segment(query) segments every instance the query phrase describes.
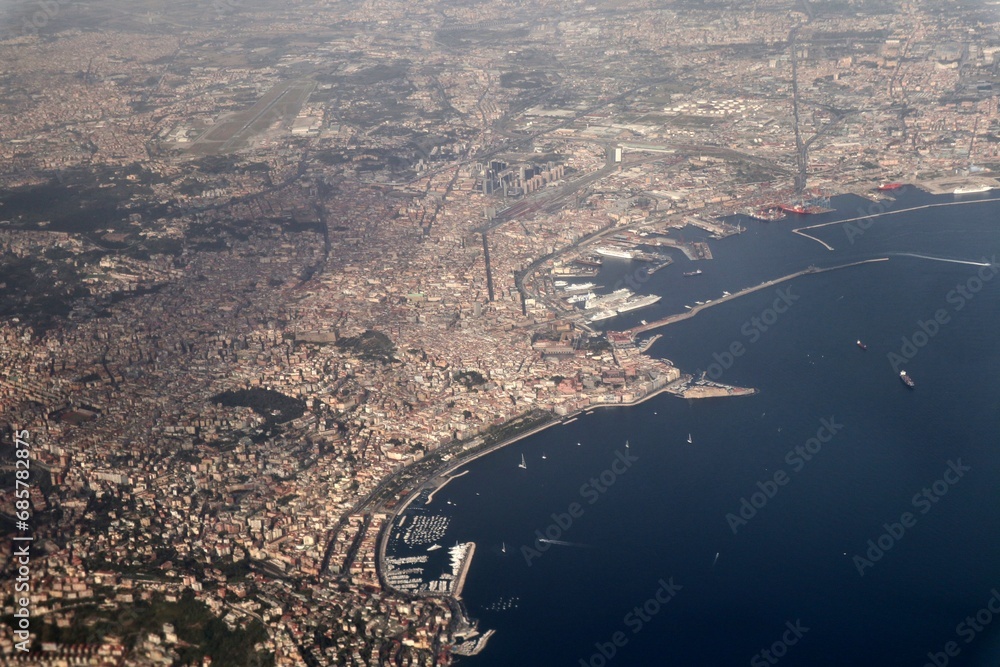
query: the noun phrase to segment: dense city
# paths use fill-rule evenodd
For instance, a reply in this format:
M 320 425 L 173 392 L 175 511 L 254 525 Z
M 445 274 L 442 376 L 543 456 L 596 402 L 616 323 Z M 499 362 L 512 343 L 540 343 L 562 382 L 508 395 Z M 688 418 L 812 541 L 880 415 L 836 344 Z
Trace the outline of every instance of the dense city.
M 88 3 L 23 2 L 0 30 L 0 403 L 3 531 L 14 535 L 17 511 L 31 507 L 30 640 L 17 633 L 18 592 L 4 590 L 0 654 L 21 664 L 168 665 L 446 665 L 476 631 L 456 596 L 388 586 L 379 550 L 400 503 L 453 464 L 519 432 L 605 405 L 634 404 L 659 392 L 717 397 L 748 389 L 699 382 L 690 370 L 642 354 L 648 343 L 625 312 L 642 306 L 644 275 L 670 263 L 667 246 L 702 264 L 711 262 L 710 244 L 684 242 L 675 232 L 692 224 L 719 239 L 750 225 L 829 204 L 829 197 L 852 192 L 878 203 L 900 182 L 938 191 L 994 187 L 1000 164 L 1000 17 L 987 5 L 893 0 L 712 2 L 586 1 L 460 3 L 340 2 Z M 612 258 L 637 259 L 627 295 L 594 303 L 573 297 L 567 278 L 585 280 Z M 30 448 L 30 503 L 17 505 L 15 437 Z M 15 542 L 0 544 L 0 569 L 6 582 L 19 570 Z

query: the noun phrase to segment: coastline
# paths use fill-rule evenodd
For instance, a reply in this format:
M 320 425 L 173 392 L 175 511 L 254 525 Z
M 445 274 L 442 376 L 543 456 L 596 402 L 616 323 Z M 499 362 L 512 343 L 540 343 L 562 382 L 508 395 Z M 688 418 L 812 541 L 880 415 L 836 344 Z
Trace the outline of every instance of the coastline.
M 461 627 L 474 627 L 465 608 L 460 595 L 455 592 L 444 594 L 437 592 L 416 593 L 401 591 L 386 582 L 384 577 L 386 553 L 393 526 L 419 495 L 433 487 L 430 496 L 459 475 L 450 475 L 456 470 L 486 455 L 525 439 L 553 426 L 566 424 L 601 407 L 633 407 L 664 393 L 670 393 L 680 398 L 707 398 L 711 396 L 685 396 L 684 391 L 677 391 L 679 381 L 674 381 L 627 402 L 592 404 L 533 426 L 522 432 L 471 452 L 460 451 L 439 470 L 425 477 L 414 485 L 397 503 L 388 516 L 377 542 L 376 565 L 377 576 L 381 586 L 387 591 L 406 596 L 426 596 L 446 600 L 454 613 L 453 623 Z M 663 320 L 629 330 L 632 335 L 688 319 L 704 309 L 804 275 L 838 270 L 869 263 L 888 261 L 889 257 L 878 257 L 825 268 L 811 267 L 740 291 L 685 312 L 669 316 Z M 827 244 L 800 231 L 922 209 L 1000 200 L 999 198 L 970 201 L 944 202 L 823 223 L 790 230 L 794 233 L 811 238 L 832 250 Z M 463 576 L 471 567 L 471 553 L 463 566 Z M 504 424 L 512 424 L 525 415 L 520 415 Z M 747 395 L 729 391 L 728 396 Z M 723 396 L 719 393 L 712 396 Z
M 553 419 L 467 455 L 457 455 L 455 460 L 448 461 L 448 466 L 432 475 L 416 486 L 398 503 L 386 521 L 378 541 L 376 568 L 380 584 L 384 589 L 400 595 L 424 595 L 451 599 L 457 602 L 460 598 L 454 594 L 426 593 L 422 594 L 402 591 L 389 584 L 384 578 L 386 552 L 393 524 L 421 493 L 427 490 L 429 484 L 440 479 L 442 483 L 434 487 L 432 494 L 436 492 L 450 481 L 464 474 L 449 476 L 453 471 L 486 455 L 543 431 L 551 427 L 563 424 L 595 409 L 617 407 L 633 407 L 664 393 L 684 398 L 682 394 L 674 391 L 676 380 L 629 402 L 595 404 L 572 412 L 558 419 Z
M 701 399 L 753 395 L 757 391 L 751 388 L 731 387 L 717 391 L 705 390 L 691 391 L 682 379 L 667 384 L 631 401 L 592 404 L 568 413 L 557 419 L 551 419 L 508 438 L 469 453 L 459 453 L 440 470 L 426 477 L 423 482 L 415 485 L 395 506 L 378 541 L 376 568 L 381 586 L 400 595 L 406 593 L 391 586 L 384 578 L 384 564 L 391 527 L 419 495 L 436 481 L 430 497 L 459 475 L 449 475 L 454 471 L 486 455 L 534 435 L 553 426 L 565 424 L 599 408 L 618 407 L 633 407 L 664 393 L 668 393 L 683 399 Z M 679 313 L 641 327 L 629 330 L 632 335 L 688 319 L 702 310 L 768 287 L 805 275 L 837 270 L 875 262 L 888 261 L 887 257 L 859 261 L 821 269 L 813 267 L 739 291 L 731 295 L 703 305 L 684 313 Z M 443 595 L 454 600 L 460 599 L 453 595 Z
M 586 412 L 602 408 L 625 407 L 633 407 L 664 393 L 682 396 L 672 391 L 674 383 L 670 383 L 638 398 L 625 402 L 593 404 L 566 414 L 557 419 L 553 419 L 470 454 L 458 454 L 455 459 L 449 461 L 447 467 L 431 476 L 415 488 L 397 505 L 389 522 L 394 521 L 432 481 L 442 478 L 442 484 L 435 487 L 433 493 L 437 491 L 450 481 L 464 474 L 449 476 L 451 472 L 486 455 L 543 431 L 551 427 L 561 425 L 579 417 Z M 384 550 L 380 550 L 380 559 L 384 554 Z
M 454 476 L 448 476 L 443 482 L 443 483 L 436 488 L 429 495 L 425 503 L 426 504 L 430 504 L 432 501 L 435 494 L 442 489 L 449 483 L 455 479 L 464 475 L 469 471 L 465 471 Z

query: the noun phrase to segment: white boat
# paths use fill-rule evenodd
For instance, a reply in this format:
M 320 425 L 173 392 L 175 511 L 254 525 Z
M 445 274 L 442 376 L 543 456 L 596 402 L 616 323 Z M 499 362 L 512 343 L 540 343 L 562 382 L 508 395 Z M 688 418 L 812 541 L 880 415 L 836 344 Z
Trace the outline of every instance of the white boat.
M 543 453 L 541 456 L 542 459 L 545 460 L 547 459 L 547 456 Z
M 572 303 L 585 302 L 590 300 L 596 298 L 596 294 L 591 291 L 584 294 L 576 294 L 568 297 L 566 300 L 567 303 Z
M 617 308 L 617 313 L 623 313 L 648 306 L 660 301 L 662 297 L 655 295 L 647 295 L 626 300 L 624 303 Z
M 506 553 L 506 549 L 505 544 L 506 543 L 502 542 L 502 546 L 501 551 L 502 553 Z
M 963 186 L 955 188 L 953 193 L 957 195 L 964 194 L 970 194 L 986 192 L 994 189 L 990 186 L 985 184 L 978 184 L 980 185 Z
M 598 254 L 604 256 L 630 260 L 634 258 L 635 254 L 634 251 L 605 246 L 599 246 L 593 250 Z
M 427 548 L 427 551 L 433 551 L 442 548 L 440 544 L 435 544 Z
M 692 443 L 693 442 L 691 434 L 689 432 L 687 440 L 688 443 Z
M 524 456 L 522 453 L 521 457 L 521 461 L 518 467 L 522 469 L 526 469 L 526 462 L 524 458 Z
M 618 313 L 613 310 L 602 310 L 588 318 L 588 322 L 596 322 L 615 317 Z
M 564 291 L 570 292 L 573 291 L 585 291 L 595 287 L 597 285 L 592 282 L 584 282 L 586 283 L 569 284 L 564 287 Z
M 684 308 L 689 310 L 692 309 L 692 306 L 688 305 L 685 305 Z

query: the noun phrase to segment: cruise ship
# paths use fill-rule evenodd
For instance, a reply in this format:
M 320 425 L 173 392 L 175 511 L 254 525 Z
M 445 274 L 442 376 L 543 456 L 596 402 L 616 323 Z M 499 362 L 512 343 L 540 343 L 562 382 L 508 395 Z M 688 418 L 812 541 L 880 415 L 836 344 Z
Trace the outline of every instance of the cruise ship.
M 595 298 L 596 294 L 592 291 L 584 294 L 576 294 L 571 296 L 566 299 L 567 303 L 571 303 L 585 302 Z
M 647 295 L 628 299 L 622 305 L 618 307 L 617 312 L 620 314 L 648 306 L 658 302 L 662 297 L 655 295 Z
M 986 192 L 994 189 L 990 186 L 985 184 L 980 184 L 978 185 L 962 186 L 954 189 L 953 193 L 957 195 L 964 194 L 970 194 Z
M 613 310 L 601 310 L 587 319 L 588 322 L 596 322 L 611 318 L 617 316 L 617 312 Z
M 626 288 L 620 288 L 606 295 L 599 296 L 586 302 L 585 308 L 599 308 L 610 307 L 623 301 L 633 296 L 633 292 Z
M 605 246 L 599 246 L 593 249 L 598 254 L 604 256 L 632 260 L 635 256 L 635 251 L 611 247 Z

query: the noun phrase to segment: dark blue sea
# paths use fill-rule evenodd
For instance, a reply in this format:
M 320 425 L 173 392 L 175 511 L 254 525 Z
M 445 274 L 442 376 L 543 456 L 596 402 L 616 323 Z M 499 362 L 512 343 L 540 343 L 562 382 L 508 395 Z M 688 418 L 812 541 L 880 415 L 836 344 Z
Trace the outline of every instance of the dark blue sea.
M 496 632 L 481 655 L 460 661 L 477 667 L 519 665 L 615 665 L 1000 666 L 1000 353 L 1000 276 L 977 264 L 1000 255 L 1000 201 L 928 209 L 881 217 L 873 224 L 827 227 L 813 232 L 836 249 L 791 233 L 792 227 L 938 202 L 960 201 L 907 189 L 887 208 L 856 197 L 835 198 L 836 213 L 763 223 L 742 219 L 746 233 L 710 243 L 716 259 L 695 264 L 675 254 L 675 263 L 646 280 L 627 262 L 608 261 L 598 281 L 608 290 L 629 282 L 664 299 L 654 307 L 611 321 L 615 330 L 799 270 L 885 256 L 889 261 L 802 277 L 720 305 L 665 329 L 649 353 L 670 359 L 685 372 L 706 371 L 721 382 L 759 388 L 756 396 L 693 401 L 662 394 L 634 408 L 601 409 L 570 424 L 556 426 L 466 465 L 469 473 L 453 481 L 419 510 L 451 517 L 442 545 L 473 540 L 478 545 L 462 595 L 469 614 Z M 911 391 L 899 380 L 900 367 L 917 382 Z M 697 267 L 705 273 L 690 279 L 680 274 Z M 702 233 L 690 227 L 682 232 L 689 241 Z

